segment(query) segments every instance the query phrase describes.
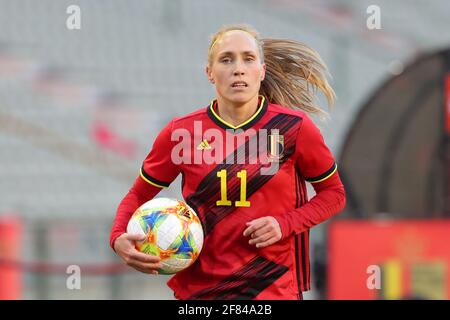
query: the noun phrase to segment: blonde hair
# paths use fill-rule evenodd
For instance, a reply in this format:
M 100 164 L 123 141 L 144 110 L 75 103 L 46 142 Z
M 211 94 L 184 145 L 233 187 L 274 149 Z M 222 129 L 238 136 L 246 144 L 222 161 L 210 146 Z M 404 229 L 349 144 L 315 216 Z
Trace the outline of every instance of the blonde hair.
M 324 94 L 330 107 L 334 104 L 335 99 L 335 95 L 334 91 L 327 81 L 328 71 L 326 66 L 318 53 L 313 49 L 303 43 L 292 40 L 266 38 L 261 40 L 257 31 L 248 25 L 238 25 L 224 26 L 212 36 L 208 52 L 208 65 L 212 66 L 212 54 L 214 46 L 223 36 L 226 32 L 237 30 L 246 32 L 254 37 L 259 50 L 262 63 L 266 63 L 266 70 L 265 79 L 262 81 L 259 93 L 264 96 L 272 103 L 284 106 L 293 109 L 300 109 L 311 114 L 327 115 L 327 113 L 315 103 L 316 94 L 318 89 Z

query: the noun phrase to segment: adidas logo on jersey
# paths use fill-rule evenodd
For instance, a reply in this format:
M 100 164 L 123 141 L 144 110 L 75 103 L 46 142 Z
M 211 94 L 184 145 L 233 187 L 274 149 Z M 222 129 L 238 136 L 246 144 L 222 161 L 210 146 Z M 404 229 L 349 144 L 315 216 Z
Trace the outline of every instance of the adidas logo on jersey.
M 197 150 L 210 150 L 211 148 L 211 147 L 206 139 L 205 139 L 197 146 Z

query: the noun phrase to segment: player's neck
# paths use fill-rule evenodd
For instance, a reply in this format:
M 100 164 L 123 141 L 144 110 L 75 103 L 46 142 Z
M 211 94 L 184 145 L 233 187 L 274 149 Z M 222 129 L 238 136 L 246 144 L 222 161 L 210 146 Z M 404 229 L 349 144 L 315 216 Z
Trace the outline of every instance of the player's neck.
M 258 95 L 257 95 L 247 102 L 243 103 L 234 103 L 228 100 L 224 99 L 220 97 L 217 98 L 219 116 L 225 121 L 233 126 L 237 126 L 243 123 L 251 117 L 255 113 L 259 106 L 258 103 Z

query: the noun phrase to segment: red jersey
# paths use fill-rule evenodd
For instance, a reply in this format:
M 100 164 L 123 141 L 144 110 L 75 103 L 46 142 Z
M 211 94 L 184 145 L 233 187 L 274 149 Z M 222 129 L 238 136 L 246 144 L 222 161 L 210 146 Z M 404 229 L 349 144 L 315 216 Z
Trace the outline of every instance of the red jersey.
M 218 115 L 216 99 L 208 107 L 185 116 L 173 119 L 159 134 L 141 169 L 141 179 L 158 188 L 167 187 L 181 172 L 182 176 L 182 193 L 185 200 L 197 213 L 202 223 L 205 237 L 201 254 L 192 266 L 176 274 L 167 283 L 178 299 L 298 299 L 301 292 L 310 289 L 309 242 L 309 228 L 342 209 L 343 199 L 331 209 L 324 207 L 323 211 L 330 210 L 326 217 L 309 215 L 300 210 L 308 201 L 305 181 L 320 183 L 336 175 L 340 189 L 344 190 L 337 175 L 337 166 L 318 129 L 308 116 L 303 112 L 268 103 L 264 97 L 260 97 L 257 112 L 240 126 L 231 126 Z M 249 239 L 243 235 L 247 222 L 266 216 L 273 216 L 279 222 L 283 235 L 281 240 L 265 248 L 258 248 L 248 243 Z

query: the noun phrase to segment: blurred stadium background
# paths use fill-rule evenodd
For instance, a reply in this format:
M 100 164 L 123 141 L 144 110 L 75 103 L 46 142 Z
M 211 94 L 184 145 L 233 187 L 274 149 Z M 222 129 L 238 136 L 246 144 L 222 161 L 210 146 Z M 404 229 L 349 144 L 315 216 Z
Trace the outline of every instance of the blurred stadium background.
M 166 0 L 132 1 L 0 0 L 0 299 L 173 299 L 164 276 L 150 277 L 126 268 L 108 246 L 108 236 L 117 205 L 130 187 L 158 131 L 170 119 L 207 105 L 215 93 L 203 74 L 209 38 L 221 25 L 244 22 L 251 24 L 265 37 L 291 38 L 305 42 L 319 52 L 330 69 L 338 99 L 329 121 L 319 125 L 341 168 L 348 195 L 347 209 L 337 217 L 313 229 L 311 246 L 313 290 L 305 295 L 305 299 L 448 299 L 450 295 L 449 252 L 449 148 L 448 143 L 450 98 L 450 32 L 450 2 L 446 0 L 314 0 L 256 0 L 252 1 Z M 69 290 L 66 285 L 68 265 L 78 265 L 81 269 L 81 290 Z M 366 25 L 368 6 L 374 4 L 381 8 L 381 30 L 369 30 Z M 81 30 L 69 30 L 66 26 L 69 5 L 78 5 L 81 10 Z M 380 266 L 382 273 L 381 288 L 369 289 L 366 283 L 371 274 L 367 269 L 371 265 Z M 180 197 L 180 180 L 158 195 Z

